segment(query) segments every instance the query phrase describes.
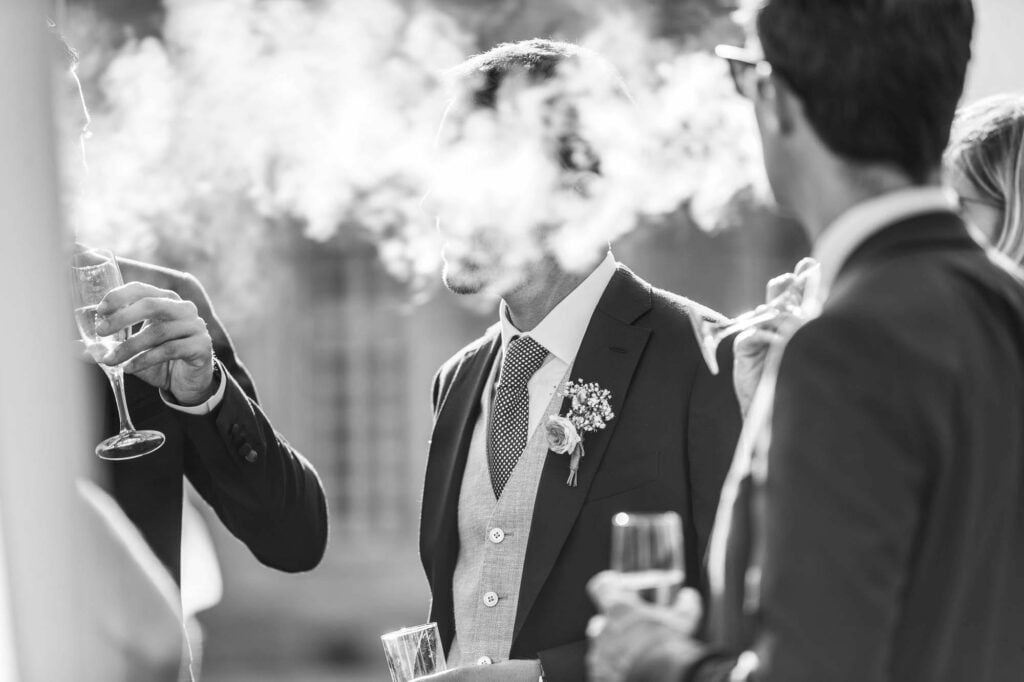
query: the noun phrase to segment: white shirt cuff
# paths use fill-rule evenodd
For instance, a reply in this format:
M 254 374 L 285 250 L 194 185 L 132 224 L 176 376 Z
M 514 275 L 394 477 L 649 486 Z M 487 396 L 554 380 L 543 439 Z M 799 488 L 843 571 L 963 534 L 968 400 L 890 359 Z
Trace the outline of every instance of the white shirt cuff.
M 219 373 L 220 377 L 220 382 L 218 387 L 214 394 L 205 402 L 194 406 L 185 406 L 177 403 L 170 394 L 162 389 L 159 391 L 161 399 L 169 407 L 180 412 L 193 415 L 208 415 L 219 406 L 223 399 L 226 392 L 227 380 L 225 371 L 222 366 Z

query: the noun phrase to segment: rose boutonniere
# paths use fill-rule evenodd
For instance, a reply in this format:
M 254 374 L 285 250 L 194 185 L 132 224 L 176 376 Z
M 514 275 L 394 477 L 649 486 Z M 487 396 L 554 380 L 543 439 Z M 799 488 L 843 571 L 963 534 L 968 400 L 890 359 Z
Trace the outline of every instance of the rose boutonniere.
M 571 405 L 568 415 L 550 416 L 546 424 L 546 433 L 549 449 L 558 454 L 566 454 L 570 456 L 568 486 L 576 487 L 580 462 L 585 454 L 582 442 L 582 434 L 602 430 L 614 416 L 610 403 L 612 394 L 595 383 L 584 383 L 580 380 L 576 382 L 568 381 L 559 391 L 560 395 L 571 398 Z

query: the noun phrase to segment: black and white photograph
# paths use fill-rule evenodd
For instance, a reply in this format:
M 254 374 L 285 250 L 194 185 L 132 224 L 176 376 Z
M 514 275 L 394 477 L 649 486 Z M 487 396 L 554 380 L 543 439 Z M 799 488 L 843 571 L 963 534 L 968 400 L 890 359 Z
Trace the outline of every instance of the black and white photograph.
M 1024 682 L 1024 0 L 1 0 L 0 5 L 0 283 L 8 328 L 0 345 L 0 682 Z

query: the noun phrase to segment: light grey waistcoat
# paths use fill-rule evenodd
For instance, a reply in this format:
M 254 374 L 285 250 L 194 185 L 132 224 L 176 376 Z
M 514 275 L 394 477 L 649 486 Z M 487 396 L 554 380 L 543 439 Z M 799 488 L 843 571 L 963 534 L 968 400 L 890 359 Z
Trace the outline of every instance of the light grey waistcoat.
M 491 390 L 500 362 L 496 360 L 482 397 L 482 410 L 473 431 L 459 498 L 458 519 L 460 549 L 453 579 L 455 637 L 448 658 L 448 668 L 507 660 L 510 652 L 522 577 L 533 514 L 535 499 L 548 451 L 544 424 L 549 416 L 557 414 L 562 404 L 562 396 L 556 391 L 503 490 L 500 500 L 495 500 L 487 460 L 487 429 L 491 405 Z M 572 371 L 571 365 L 559 385 L 563 384 Z

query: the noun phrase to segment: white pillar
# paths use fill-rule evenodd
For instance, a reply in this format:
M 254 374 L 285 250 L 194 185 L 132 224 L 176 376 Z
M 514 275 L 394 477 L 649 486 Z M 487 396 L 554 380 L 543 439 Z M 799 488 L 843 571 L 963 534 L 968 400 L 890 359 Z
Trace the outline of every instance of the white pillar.
M 44 15 L 48 5 L 34 0 L 4 0 L 0 5 L 0 160 L 0 297 L 4 332 L 0 336 L 0 573 L 0 643 L 0 681 L 59 682 L 78 680 L 89 665 L 89 652 L 81 643 L 91 621 L 80 605 L 93 563 L 76 545 L 82 540 L 79 523 L 81 509 L 73 481 L 88 463 L 89 439 L 80 364 L 72 357 L 72 326 L 69 319 L 68 278 L 62 255 L 51 109 L 50 66 Z

